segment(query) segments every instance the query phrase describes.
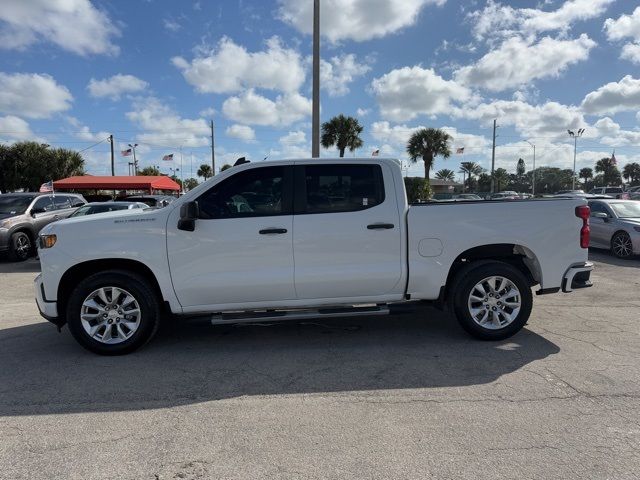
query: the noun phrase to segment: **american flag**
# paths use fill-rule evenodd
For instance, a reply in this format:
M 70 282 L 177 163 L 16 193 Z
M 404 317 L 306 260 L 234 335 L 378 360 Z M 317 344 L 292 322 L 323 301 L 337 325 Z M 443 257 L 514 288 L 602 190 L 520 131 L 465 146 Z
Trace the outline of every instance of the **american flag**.
M 168 155 L 164 155 L 162 159 L 164 161 L 173 161 L 173 154 L 166 154 Z
M 376 151 L 375 149 L 372 153 L 372 156 L 379 156 L 380 151 L 378 148 Z
M 39 189 L 39 192 L 48 193 L 53 192 L 53 183 L 51 179 L 50 181 L 42 184 Z
M 132 154 L 132 149 L 130 148 L 131 149 L 123 150 L 121 151 L 121 155 L 124 157 L 133 155 Z
M 464 152 L 464 147 L 461 147 L 456 149 L 456 154 L 463 154 Z

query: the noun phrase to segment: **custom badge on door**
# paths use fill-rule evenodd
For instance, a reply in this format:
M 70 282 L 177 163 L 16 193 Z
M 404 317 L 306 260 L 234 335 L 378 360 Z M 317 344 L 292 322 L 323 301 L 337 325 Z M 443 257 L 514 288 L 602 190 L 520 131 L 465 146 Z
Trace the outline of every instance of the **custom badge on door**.
M 368 198 L 364 197 L 363 197 L 362 201 L 362 205 L 364 206 L 368 206 Z

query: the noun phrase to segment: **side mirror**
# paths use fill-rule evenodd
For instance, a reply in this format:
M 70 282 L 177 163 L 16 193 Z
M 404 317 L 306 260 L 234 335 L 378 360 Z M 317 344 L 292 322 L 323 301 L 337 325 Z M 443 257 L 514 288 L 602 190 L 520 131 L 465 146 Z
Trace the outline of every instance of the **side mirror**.
M 590 215 L 595 218 L 600 218 L 606 221 L 608 221 L 608 219 L 609 217 L 607 213 L 603 212 L 594 212 Z
M 195 222 L 199 216 L 199 206 L 196 201 L 192 201 L 181 205 L 180 210 L 180 218 L 178 222 L 177 228 L 180 230 L 189 231 L 195 231 Z

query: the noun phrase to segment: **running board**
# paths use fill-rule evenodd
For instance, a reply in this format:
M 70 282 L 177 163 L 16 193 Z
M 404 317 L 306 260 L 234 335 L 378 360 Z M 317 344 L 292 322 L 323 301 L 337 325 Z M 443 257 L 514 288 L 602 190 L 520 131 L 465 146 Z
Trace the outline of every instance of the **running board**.
M 314 309 L 284 310 L 266 310 L 246 312 L 233 312 L 223 313 L 211 316 L 211 323 L 215 325 L 226 324 L 249 323 L 268 321 L 303 320 L 339 317 L 366 316 L 373 316 L 388 315 L 390 312 L 388 306 L 364 306 L 362 307 L 326 308 Z

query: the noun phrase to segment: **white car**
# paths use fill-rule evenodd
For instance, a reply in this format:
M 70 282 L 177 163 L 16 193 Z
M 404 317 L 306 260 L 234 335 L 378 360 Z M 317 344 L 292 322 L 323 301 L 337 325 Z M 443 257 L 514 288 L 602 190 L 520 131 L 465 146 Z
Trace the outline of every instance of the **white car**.
M 311 159 L 247 163 L 222 172 L 162 209 L 81 217 L 57 222 L 45 228 L 40 235 L 41 274 L 34 280 L 37 303 L 42 315 L 60 327 L 66 323 L 79 344 L 96 353 L 112 355 L 131 352 L 151 339 L 164 312 L 179 316 L 210 316 L 212 323 L 227 323 L 389 313 L 389 304 L 426 301 L 450 308 L 464 328 L 476 338 L 492 340 L 505 339 L 522 329 L 532 309 L 532 286 L 540 295 L 590 286 L 591 265 L 587 260 L 589 209 L 583 199 L 558 199 L 511 202 L 456 202 L 408 205 L 399 161 L 388 159 L 361 159 Z

